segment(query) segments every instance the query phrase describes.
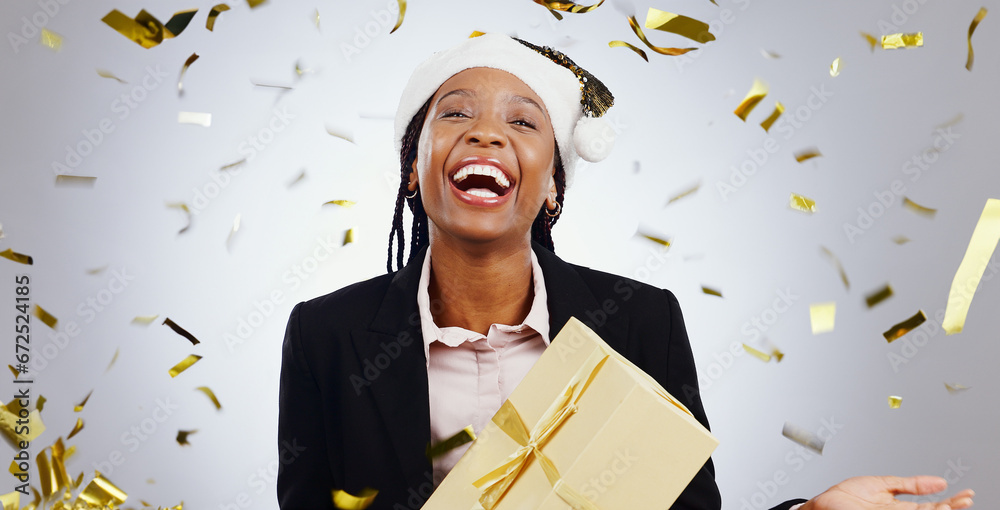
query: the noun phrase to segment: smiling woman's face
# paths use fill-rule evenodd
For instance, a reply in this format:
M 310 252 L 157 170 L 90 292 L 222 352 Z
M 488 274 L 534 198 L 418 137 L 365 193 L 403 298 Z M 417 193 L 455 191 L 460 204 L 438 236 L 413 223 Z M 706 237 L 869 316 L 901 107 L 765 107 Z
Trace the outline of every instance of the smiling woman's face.
M 490 68 L 471 68 L 458 73 L 442 84 L 432 98 L 420 138 L 418 153 L 410 179 L 412 189 L 418 184 L 424 209 L 430 221 L 430 238 L 443 235 L 458 241 L 481 243 L 505 240 L 512 243 L 529 240 L 532 223 L 543 205 L 555 208 L 556 188 L 554 178 L 555 144 L 553 130 L 542 100 L 527 85 L 510 73 Z

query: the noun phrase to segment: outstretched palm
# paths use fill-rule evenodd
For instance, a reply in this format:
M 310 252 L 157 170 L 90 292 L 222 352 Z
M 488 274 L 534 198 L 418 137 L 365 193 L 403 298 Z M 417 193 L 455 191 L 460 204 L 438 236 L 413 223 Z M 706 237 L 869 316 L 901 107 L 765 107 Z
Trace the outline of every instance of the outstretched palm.
M 971 489 L 964 490 L 948 499 L 935 502 L 920 503 L 897 500 L 895 496 L 902 494 L 925 495 L 940 492 L 947 488 L 947 482 L 942 478 L 930 476 L 918 476 L 905 478 L 889 476 L 866 476 L 851 478 L 832 487 L 803 505 L 799 510 L 961 510 L 972 506 L 974 493 Z

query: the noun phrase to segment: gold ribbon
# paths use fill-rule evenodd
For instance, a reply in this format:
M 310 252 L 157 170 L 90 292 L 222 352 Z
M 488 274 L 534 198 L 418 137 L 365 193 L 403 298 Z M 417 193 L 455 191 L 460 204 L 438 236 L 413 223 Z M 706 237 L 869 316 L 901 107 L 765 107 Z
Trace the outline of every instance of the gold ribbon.
M 570 416 L 578 412 L 577 403 L 610 357 L 606 353 L 587 374 L 583 369 L 575 375 L 562 393 L 542 416 L 530 432 L 515 408 L 508 399 L 493 418 L 493 422 L 510 437 L 521 446 L 496 468 L 472 484 L 483 492 L 478 501 L 485 510 L 492 510 L 499 502 L 530 462 L 532 458 L 537 458 L 542 469 L 556 494 L 574 509 L 599 510 L 596 504 L 561 480 L 561 476 L 553 463 L 541 450 L 549 438 L 562 424 Z M 580 383 L 585 374 L 586 378 L 581 387 Z

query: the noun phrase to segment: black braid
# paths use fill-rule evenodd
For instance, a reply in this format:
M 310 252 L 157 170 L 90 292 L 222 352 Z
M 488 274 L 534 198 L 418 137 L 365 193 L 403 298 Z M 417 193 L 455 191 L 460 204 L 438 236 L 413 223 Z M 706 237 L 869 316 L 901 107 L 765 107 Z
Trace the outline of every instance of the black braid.
M 410 252 L 407 260 L 408 264 L 418 252 L 429 243 L 428 219 L 424 210 L 420 194 L 411 200 L 406 197 L 411 193 L 407 188 L 412 165 L 417 156 L 418 144 L 424 121 L 431 102 L 430 97 L 411 119 L 402 141 L 400 153 L 400 175 L 401 179 L 395 204 L 395 211 L 389 238 L 387 260 L 387 272 L 393 272 L 393 252 L 394 238 L 398 237 L 396 256 L 397 269 L 402 269 L 405 238 L 403 223 L 403 204 L 405 200 L 413 216 L 411 232 Z M 531 238 L 550 251 L 554 252 L 554 245 L 551 235 L 551 229 L 559 218 L 547 216 L 544 203 L 532 225 Z M 557 143 L 554 148 L 555 156 L 555 170 L 554 177 L 557 193 L 556 199 L 561 213 L 564 198 L 565 184 L 565 174 Z

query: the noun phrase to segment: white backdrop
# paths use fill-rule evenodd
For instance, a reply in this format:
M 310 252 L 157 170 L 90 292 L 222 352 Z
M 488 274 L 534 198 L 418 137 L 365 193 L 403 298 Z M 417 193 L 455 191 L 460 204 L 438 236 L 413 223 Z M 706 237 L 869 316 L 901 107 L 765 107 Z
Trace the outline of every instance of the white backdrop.
M 617 98 L 608 118 L 621 130 L 611 158 L 580 170 L 553 238 L 562 258 L 674 290 L 684 310 L 709 416 L 721 445 L 714 456 L 726 507 L 751 509 L 817 493 L 845 477 L 863 474 L 935 474 L 976 489 L 982 507 L 999 505 L 1000 441 L 996 440 L 1000 285 L 986 280 L 976 294 L 964 333 L 946 337 L 939 326 L 951 282 L 985 201 L 1000 196 L 1000 175 L 995 162 L 1000 64 L 998 19 L 987 15 L 974 37 L 975 67 L 965 70 L 968 26 L 981 5 L 997 10 L 994 0 L 797 1 L 731 0 L 611 4 L 557 21 L 531 0 L 410 2 L 401 28 L 390 35 L 396 1 L 268 2 L 253 10 L 238 1 L 207 31 L 208 1 L 124 3 L 68 0 L 51 17 L 42 2 L 5 2 L 0 9 L 2 87 L 0 123 L 0 248 L 34 256 L 33 267 L 0 260 L 0 300 L 13 304 L 14 274 L 31 274 L 33 300 L 58 318 L 57 332 L 33 321 L 34 393 L 49 399 L 42 414 L 48 429 L 32 446 L 32 456 L 84 419 L 68 469 L 73 476 L 98 469 L 130 495 L 129 504 L 173 505 L 183 500 L 189 508 L 273 508 L 278 375 L 284 323 L 293 304 L 383 272 L 398 166 L 393 159 L 391 118 L 408 74 L 419 61 L 477 31 L 501 31 L 562 50 L 606 83 Z M 641 46 L 624 17 L 633 10 L 642 22 L 650 5 L 710 22 L 717 40 L 682 58 L 649 53 L 648 64 L 627 49 L 607 47 L 616 38 Z M 146 50 L 100 22 L 114 8 L 134 17 L 141 6 L 164 22 L 179 8 L 200 8 L 183 34 Z M 923 48 L 872 51 L 860 33 L 924 32 Z M 780 434 L 785 421 L 831 436 L 822 456 L 808 455 Z M 757 77 L 770 84 L 770 93 L 744 123 L 732 113 Z M 836 301 L 836 331 L 812 335 L 809 304 Z M 931 320 L 890 345 L 881 333 L 921 309 Z M 786 353 L 782 362 L 765 364 L 731 345 L 767 346 L 763 338 Z M 0 306 L 5 363 L 13 363 L 13 306 Z M 56 185 L 58 163 L 66 173 L 97 178 L 92 187 Z M 65 39 L 58 53 L 38 43 L 41 22 Z M 889 282 L 895 296 L 869 310 L 863 296 Z M 815 215 L 788 208 L 792 191 L 817 200 Z M 212 113 L 211 127 L 177 123 L 180 111 Z M 767 134 L 759 125 L 778 100 L 788 109 Z M 167 316 L 202 340 L 196 347 L 161 324 Z M 204 359 L 174 379 L 166 371 L 190 353 Z M 659 46 L 687 46 L 682 37 L 646 30 Z M 183 97 L 176 92 L 180 67 L 193 51 L 201 55 L 185 75 Z M 938 212 L 930 219 L 901 206 L 903 195 Z M 821 246 L 838 255 L 851 282 L 847 289 Z M 637 231 L 675 240 L 666 255 Z M 823 156 L 798 164 L 792 154 L 814 146 Z M 185 202 L 194 212 L 189 230 L 178 233 L 188 220 L 171 202 Z M 210 386 L 224 406 L 218 412 L 197 387 Z M 699 183 L 700 190 L 667 206 L 667 199 Z M 188 447 L 176 444 L 176 431 L 193 429 Z M 912 162 L 937 143 L 934 163 Z M 843 61 L 841 76 L 831 78 L 828 67 L 837 56 Z M 149 326 L 132 324 L 133 317 L 159 314 Z M 322 203 L 338 199 L 357 201 L 351 209 Z M 904 397 L 899 410 L 886 405 L 889 394 Z M 702 293 L 701 285 L 722 290 L 723 299 Z M 110 70 L 127 84 L 99 76 L 97 69 Z M 972 387 L 953 395 L 944 382 Z M 340 247 L 349 227 L 357 242 Z M 72 407 L 94 390 L 80 414 Z M 327 128 L 349 136 L 354 143 L 327 134 Z M 226 244 L 236 216 L 241 228 Z M 242 167 L 219 169 L 246 157 Z

